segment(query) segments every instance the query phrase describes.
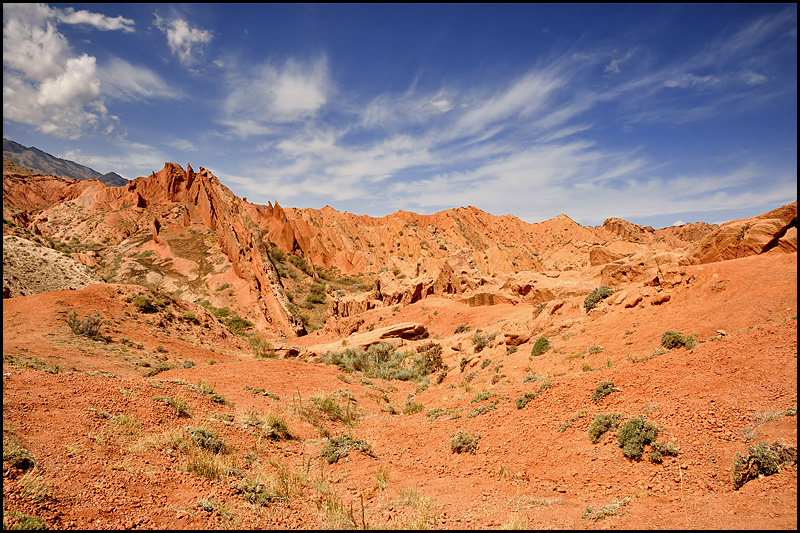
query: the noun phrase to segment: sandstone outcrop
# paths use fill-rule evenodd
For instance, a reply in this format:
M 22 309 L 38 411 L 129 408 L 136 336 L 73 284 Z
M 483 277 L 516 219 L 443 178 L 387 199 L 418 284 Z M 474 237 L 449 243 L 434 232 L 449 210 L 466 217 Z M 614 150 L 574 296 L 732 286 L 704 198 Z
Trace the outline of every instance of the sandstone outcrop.
M 617 301 L 623 308 L 643 304 L 661 305 L 670 297 L 660 292 L 690 281 L 683 266 L 719 261 L 768 252 L 796 252 L 796 202 L 755 217 L 717 226 L 699 223 L 655 229 L 612 218 L 597 228 L 581 226 L 565 215 L 531 225 L 511 216 L 496 217 L 470 206 L 424 215 L 402 211 L 378 218 L 338 212 L 327 206 L 318 210 L 281 207 L 277 202 L 259 205 L 237 197 L 209 172 L 167 162 L 162 170 L 115 188 L 96 181 L 22 175 L 4 178 L 4 217 L 55 243 L 94 242 L 96 247 L 117 247 L 128 255 L 114 268 L 137 282 L 180 289 L 182 283 L 195 283 L 186 295 L 197 302 L 210 290 L 221 291 L 224 285 L 246 309 L 255 309 L 257 326 L 289 338 L 306 332 L 297 309 L 286 294 L 271 253 L 291 254 L 313 280 L 370 272 L 375 285 L 361 292 L 328 291 L 325 324 L 349 334 L 359 329 L 358 315 L 380 307 L 409 305 L 429 297 L 452 298 L 473 307 L 506 304 L 544 305 L 537 317 L 564 313 L 557 302 L 584 296 L 600 285 L 650 287 L 660 294 L 651 298 L 641 290 Z M 72 257 L 84 264 L 109 269 L 98 252 L 72 247 Z M 191 236 L 199 223 L 210 231 L 213 246 Z M 154 253 L 161 263 L 146 266 L 134 258 Z M 203 262 L 206 252 L 212 253 L 215 263 Z M 4 225 L 4 233 L 14 229 Z
M 797 250 L 797 201 L 763 214 L 755 217 L 727 222 L 692 247 L 688 252 L 685 259 L 686 264 L 702 264 L 739 258 L 764 253 L 775 248 L 788 254 Z

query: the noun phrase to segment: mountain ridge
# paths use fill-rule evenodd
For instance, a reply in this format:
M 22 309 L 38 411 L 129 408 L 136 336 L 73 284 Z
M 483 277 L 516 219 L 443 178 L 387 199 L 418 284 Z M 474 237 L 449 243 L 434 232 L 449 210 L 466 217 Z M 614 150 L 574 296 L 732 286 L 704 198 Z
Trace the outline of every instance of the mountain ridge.
M 193 246 L 212 247 L 249 291 L 238 300 L 209 299 L 216 306 L 236 308 L 262 331 L 293 337 L 378 305 L 410 304 L 430 296 L 456 297 L 480 306 L 497 302 L 543 301 L 584 290 L 587 283 L 618 285 L 632 282 L 655 286 L 682 282 L 681 266 L 761 253 L 772 247 L 796 251 L 796 202 L 761 216 L 720 226 L 698 223 L 656 230 L 619 219 L 608 219 L 601 227 L 582 226 L 565 214 L 533 225 L 511 215 L 495 216 L 472 206 L 454 208 L 426 216 L 404 211 L 378 218 L 341 213 L 330 207 L 319 209 L 282 208 L 277 202 L 259 206 L 235 195 L 210 172 L 167 162 L 162 170 L 119 187 L 33 176 L 4 179 L 4 219 L 29 227 L 34 235 L 45 235 L 56 242 L 93 243 L 109 251 L 102 274 L 118 281 L 119 271 L 108 266 L 122 259 L 117 250 L 126 249 L 124 277 L 156 279 L 173 289 L 189 283 L 195 290 L 187 292 L 197 299 L 216 284 L 215 268 L 196 250 L 186 250 L 186 229 L 198 236 Z M 298 307 L 297 298 L 308 296 L 309 285 L 339 278 L 353 280 L 360 276 L 372 289 L 354 294 L 332 292 L 324 309 L 308 304 L 309 313 Z M 157 251 L 160 261 L 141 261 L 133 256 Z M 555 275 L 562 281 L 554 285 L 547 280 Z
M 87 166 L 76 163 L 72 161 L 56 157 L 35 147 L 26 147 L 12 140 L 3 138 L 3 153 L 4 157 L 36 173 L 67 177 L 75 179 L 96 179 L 110 186 L 121 186 L 127 184 L 128 180 L 113 171 L 103 174 Z

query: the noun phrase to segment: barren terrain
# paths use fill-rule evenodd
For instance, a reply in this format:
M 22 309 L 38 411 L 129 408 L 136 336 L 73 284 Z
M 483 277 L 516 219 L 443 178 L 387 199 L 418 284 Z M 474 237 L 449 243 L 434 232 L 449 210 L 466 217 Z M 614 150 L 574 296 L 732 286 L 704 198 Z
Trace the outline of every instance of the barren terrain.
M 403 212 L 381 219 L 249 204 L 228 192 L 209 173 L 170 167 L 120 188 L 18 174 L 4 176 L 3 411 L 3 525 L 68 529 L 396 528 L 459 529 L 755 529 L 797 529 L 797 268 L 795 203 L 754 218 L 716 226 L 701 224 L 656 230 L 613 219 L 596 228 L 581 227 L 566 216 L 534 225 L 465 208 L 426 217 Z M 734 463 L 752 447 L 776 443 L 795 450 L 774 472 L 734 487 Z M 354 371 L 332 355 L 380 348 L 406 356 L 404 372 L 379 376 L 362 367 Z M 626 422 L 640 415 L 658 430 L 639 458 L 626 456 L 618 439 Z M 621 423 L 593 440 L 590 435 L 596 416 L 618 413 Z M 682 333 L 685 346 L 663 346 L 662 337 L 669 331 Z M 612 292 L 590 309 L 586 298 L 602 285 Z M 459 434 L 478 438 L 472 450 L 454 450 Z M 73 276 L 86 271 L 96 279 L 78 285 Z M 609 394 L 600 398 L 595 392 L 610 380 Z M 656 458 L 656 442 L 672 451 Z

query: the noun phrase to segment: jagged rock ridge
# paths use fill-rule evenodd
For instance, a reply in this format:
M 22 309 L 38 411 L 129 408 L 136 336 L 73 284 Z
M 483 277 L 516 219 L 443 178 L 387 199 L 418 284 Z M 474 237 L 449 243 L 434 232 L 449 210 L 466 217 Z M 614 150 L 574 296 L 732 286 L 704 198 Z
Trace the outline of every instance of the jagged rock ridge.
M 600 227 L 583 227 L 565 215 L 537 224 L 528 224 L 511 215 L 496 217 L 472 207 L 460 207 L 425 216 L 403 211 L 378 218 L 340 213 L 329 207 L 318 210 L 280 207 L 277 202 L 262 206 L 237 197 L 209 172 L 167 163 L 161 171 L 132 180 L 122 187 L 109 187 L 95 180 L 74 180 L 44 176 L 11 176 L 4 180 L 4 218 L 31 229 L 33 234 L 82 243 L 92 242 L 127 250 L 128 256 L 118 270 L 153 285 L 182 290 L 179 280 L 170 285 L 166 267 L 183 273 L 187 281 L 204 281 L 190 296 L 200 299 L 205 293 L 212 302 L 221 287 L 233 285 L 240 307 L 248 311 L 259 329 L 290 337 L 305 333 L 296 304 L 291 303 L 272 253 L 288 254 L 305 263 L 313 280 L 324 270 L 346 275 L 369 273 L 375 278 L 372 289 L 356 294 L 334 294 L 329 288 L 327 322 L 334 322 L 380 306 L 406 305 L 431 296 L 456 298 L 472 306 L 526 303 L 540 304 L 589 292 L 598 283 L 618 287 L 633 283 L 658 289 L 683 282 L 681 265 L 710 262 L 778 250 L 796 252 L 796 202 L 760 216 L 716 226 L 700 223 L 661 229 L 640 226 L 618 219 L 609 219 Z M 209 230 L 218 263 L 210 265 L 200 237 L 186 238 L 202 226 Z M 148 271 L 130 257 L 153 253 L 162 260 Z M 86 264 L 97 263 L 99 250 L 74 251 L 72 256 Z M 234 275 L 224 273 L 229 264 Z M 176 250 L 188 250 L 182 257 Z

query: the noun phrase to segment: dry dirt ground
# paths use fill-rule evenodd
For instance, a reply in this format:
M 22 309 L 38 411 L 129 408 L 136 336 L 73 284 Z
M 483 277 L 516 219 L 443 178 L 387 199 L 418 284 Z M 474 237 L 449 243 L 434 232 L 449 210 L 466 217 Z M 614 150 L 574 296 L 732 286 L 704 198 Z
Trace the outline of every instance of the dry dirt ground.
M 797 253 L 758 256 L 688 268 L 692 281 L 675 290 L 666 304 L 596 312 L 551 339 L 553 350 L 531 357 L 532 340 L 511 353 L 505 346 L 490 346 L 462 372 L 457 351 L 444 353 L 448 376 L 422 390 L 417 383 L 349 375 L 314 358 L 256 359 L 249 344 L 201 321 L 144 314 L 128 301 L 138 288 L 106 283 L 3 300 L 3 525 L 21 524 L 22 514 L 36 517 L 54 529 L 384 528 L 495 529 L 797 529 L 797 463 L 734 489 L 731 483 L 735 458 L 760 442 L 797 445 Z M 449 338 L 460 323 L 492 332 L 506 322 L 531 317 L 533 305 L 468 307 L 445 299 L 429 298 L 400 309 L 379 308 L 364 314 L 365 326 L 407 322 L 424 322 L 433 339 Z M 613 430 L 592 444 L 587 432 L 596 414 L 620 412 L 623 421 L 641 414 L 660 428 L 658 441 L 673 443 L 679 452 L 660 463 L 625 458 Z M 349 435 L 370 445 L 331 463 L 320 457 L 325 445 L 338 435 Z M 65 320 L 74 309 L 78 318 L 99 315 L 104 321 L 99 341 L 75 334 Z M 666 329 L 695 334 L 701 342 L 691 349 L 659 350 L 659 339 Z M 207 452 L 189 438 L 199 426 L 225 442 L 218 454 Z M 481 435 L 474 453 L 452 453 L 450 440 L 459 431 Z M 323 330 L 297 340 L 304 346 L 340 340 Z M 604 380 L 612 380 L 617 390 L 597 403 L 590 397 Z M 334 400 L 344 413 L 335 421 L 313 407 Z M 6 460 L 11 450 L 26 450 L 33 459 L 28 464 Z M 289 437 L 266 429 L 276 419 L 285 422 Z M 540 389 L 541 393 L 519 409 L 515 400 Z

